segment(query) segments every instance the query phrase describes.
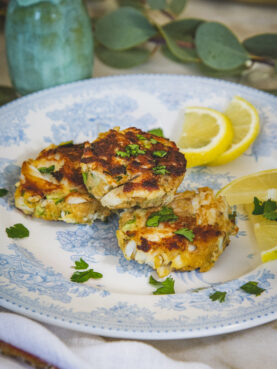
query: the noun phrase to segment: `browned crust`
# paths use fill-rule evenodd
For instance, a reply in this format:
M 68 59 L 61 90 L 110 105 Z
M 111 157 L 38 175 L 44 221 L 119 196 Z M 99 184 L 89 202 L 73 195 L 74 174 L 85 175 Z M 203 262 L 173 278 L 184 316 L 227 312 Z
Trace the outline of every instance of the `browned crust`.
M 176 178 L 184 176 L 186 169 L 186 161 L 184 155 L 180 153 L 175 143 L 167 139 L 163 138 L 144 132 L 137 128 L 132 127 L 121 131 L 112 129 L 105 133 L 100 134 L 98 138 L 92 143 L 85 143 L 84 154 L 80 162 L 89 165 L 89 170 L 99 170 L 107 175 L 116 182 L 117 176 L 128 174 L 128 178 L 123 179 L 120 184 L 124 183 L 123 192 L 130 192 L 136 189 L 145 189 L 149 191 L 158 189 L 161 177 L 167 177 Z M 133 144 L 138 145 L 140 149 L 145 153 L 123 158 L 117 155 L 118 150 L 125 152 L 127 146 Z M 163 175 L 155 174 L 153 169 L 158 166 L 164 166 L 169 174 Z M 167 154 L 163 157 L 159 157 L 152 154 L 156 151 L 165 151 Z M 145 147 L 144 142 L 154 140 L 157 142 L 149 144 L 149 147 Z M 139 172 L 139 178 L 138 182 L 134 179 Z M 143 136 L 146 140 L 141 140 L 138 136 Z
M 87 192 L 83 181 L 80 165 L 80 161 L 83 153 L 84 148 L 84 144 L 76 144 L 78 145 L 58 146 L 52 145 L 41 152 L 35 160 L 28 160 L 23 163 L 21 173 L 25 176 L 25 181 L 21 181 L 21 191 L 25 190 L 37 195 L 42 196 L 53 191 L 57 191 L 62 188 L 62 184 L 60 182 L 63 180 L 67 180 L 71 183 L 72 187 L 78 187 L 78 191 L 86 193 Z M 64 163 L 60 169 L 53 172 L 49 175 L 54 176 L 56 184 L 31 175 L 28 166 L 32 165 L 38 168 L 44 165 L 39 164 L 44 160 L 42 159 L 49 160 L 53 159 L 58 155 Z

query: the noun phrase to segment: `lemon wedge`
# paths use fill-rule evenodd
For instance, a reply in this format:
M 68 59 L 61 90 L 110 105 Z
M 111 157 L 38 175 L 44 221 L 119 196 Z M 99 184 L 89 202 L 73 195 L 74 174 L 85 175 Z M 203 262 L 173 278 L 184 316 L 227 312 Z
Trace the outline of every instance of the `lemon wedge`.
M 207 165 L 220 165 L 225 164 L 235 159 L 245 152 L 254 141 L 259 133 L 260 127 L 259 117 L 258 113 L 256 109 L 251 103 L 239 96 L 235 96 L 230 103 L 226 110 L 224 114 L 229 118 L 232 124 L 234 133 L 233 140 L 231 145 L 225 152 L 218 156 L 215 160 Z
M 213 109 L 202 107 L 186 107 L 185 117 L 182 134 L 177 144 L 178 144 L 180 151 L 185 155 L 187 162 L 187 167 L 191 167 L 203 165 L 214 160 L 224 152 L 231 144 L 233 136 L 233 132 L 232 125 L 229 119 L 221 113 Z
M 254 231 L 256 240 L 260 250 L 261 250 L 261 259 L 263 263 L 277 259 L 277 222 L 267 219 L 261 215 L 254 215 L 252 214 L 254 206 L 251 204 L 245 206 L 245 209 L 253 226 Z
M 261 201 L 265 201 L 269 199 L 277 201 L 277 169 L 270 169 L 241 177 L 231 182 L 220 190 L 217 194 L 225 197 L 230 206 L 231 205 L 252 204 L 255 196 Z

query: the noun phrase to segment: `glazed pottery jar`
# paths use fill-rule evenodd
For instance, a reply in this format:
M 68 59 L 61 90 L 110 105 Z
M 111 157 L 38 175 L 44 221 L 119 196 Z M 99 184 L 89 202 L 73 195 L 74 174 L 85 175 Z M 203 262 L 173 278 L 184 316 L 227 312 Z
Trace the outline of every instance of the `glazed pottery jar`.
M 93 64 L 93 39 L 91 22 L 84 4 L 82 0 L 10 0 L 8 7 L 5 28 L 6 49 L 10 76 L 13 85 L 19 94 L 23 95 L 53 86 L 91 77 Z

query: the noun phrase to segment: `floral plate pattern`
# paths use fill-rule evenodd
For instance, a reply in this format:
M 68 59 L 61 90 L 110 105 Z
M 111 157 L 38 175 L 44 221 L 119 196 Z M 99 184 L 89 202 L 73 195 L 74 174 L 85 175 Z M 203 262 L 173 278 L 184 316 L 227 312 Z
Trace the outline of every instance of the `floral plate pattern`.
M 254 104 L 259 111 L 262 127 L 260 135 L 249 151 L 232 163 L 219 167 L 201 167 L 189 169 L 178 191 L 210 185 L 216 191 L 233 179 L 245 174 L 276 167 L 277 129 L 277 98 L 260 91 L 228 82 L 206 78 L 171 75 L 135 75 L 129 76 L 109 77 L 87 80 L 42 91 L 19 99 L 1 108 L 0 163 L 0 187 L 9 190 L 8 194 L 0 199 L 0 305 L 6 308 L 42 321 L 81 331 L 115 337 L 142 339 L 173 339 L 206 336 L 239 330 L 265 323 L 277 318 L 277 262 L 261 264 L 258 249 L 246 216 L 238 211 L 239 234 L 232 241 L 211 271 L 202 274 L 197 271 L 173 273 L 176 295 L 152 296 L 153 289 L 147 282 L 153 272 L 150 267 L 125 260 L 117 244 L 115 233 L 118 222 L 117 216 L 112 216 L 108 223 L 97 221 L 92 225 L 72 225 L 29 218 L 15 209 L 13 199 L 14 185 L 18 181 L 23 160 L 34 156 L 49 144 L 73 140 L 77 142 L 94 139 L 98 134 L 115 126 L 123 128 L 135 126 L 145 130 L 162 126 L 166 137 L 176 138 L 181 128 L 184 111 L 187 106 L 206 106 L 223 111 L 233 96 L 240 95 Z M 89 280 L 85 285 L 71 282 L 72 264 L 81 257 L 104 276 L 101 280 Z M 18 241 L 7 238 L 5 229 L 16 223 L 22 223 L 30 230 L 30 237 Z M 249 281 L 256 281 L 265 291 L 259 296 L 251 295 L 241 290 L 240 286 Z M 213 301 L 208 297 L 215 291 L 227 292 L 225 302 Z

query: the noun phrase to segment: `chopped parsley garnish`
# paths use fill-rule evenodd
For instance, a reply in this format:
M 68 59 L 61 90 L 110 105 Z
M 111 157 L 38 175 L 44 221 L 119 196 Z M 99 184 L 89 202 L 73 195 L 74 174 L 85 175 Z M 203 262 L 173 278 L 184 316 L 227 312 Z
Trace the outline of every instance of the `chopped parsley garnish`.
M 186 228 L 182 228 L 174 232 L 175 234 L 183 236 L 189 240 L 191 242 L 192 242 L 195 236 L 195 235 L 192 230 Z
M 236 211 L 232 211 L 234 212 L 228 214 L 228 217 L 230 221 L 235 222 L 236 217 L 237 215 Z
M 167 152 L 162 150 L 158 151 L 154 151 L 153 154 L 152 152 L 153 156 L 161 157 L 161 158 L 167 155 Z
M 76 270 L 87 269 L 89 265 L 81 258 L 80 258 L 79 262 L 77 259 L 75 262 L 75 266 L 72 267 L 76 269 Z
M 157 212 L 153 212 L 148 218 L 146 222 L 146 226 L 151 227 L 156 227 L 158 226 L 160 222 L 167 222 L 176 221 L 178 218 L 174 213 L 172 208 L 163 206 L 161 210 Z
M 130 154 L 126 152 L 122 151 L 120 151 L 120 150 L 116 152 L 116 155 L 122 157 L 122 158 L 126 157 L 130 157 Z
M 88 173 L 86 172 L 82 172 L 82 175 L 84 184 L 88 183 L 87 182 L 88 177 Z
M 140 149 L 139 145 L 135 144 L 130 144 L 126 146 L 125 151 L 120 151 L 120 150 L 116 152 L 116 155 L 122 157 L 128 157 L 135 156 L 135 157 L 139 155 L 140 154 L 145 154 L 145 151 Z
M 4 188 L 0 188 L 0 197 L 1 197 L 5 196 L 8 192 L 8 190 Z
M 134 215 L 134 217 L 128 220 L 124 225 L 124 226 L 127 225 L 132 224 L 136 222 L 136 218 Z
M 93 279 L 98 279 L 103 277 L 104 276 L 100 273 L 96 272 L 92 269 L 89 269 L 85 271 L 76 271 L 71 277 L 71 281 L 74 282 L 79 283 L 83 283 L 92 278 Z
M 39 172 L 43 174 L 46 173 L 51 173 L 55 170 L 55 166 L 53 165 L 49 166 L 51 167 L 44 167 L 38 168 Z
M 257 296 L 262 295 L 260 294 L 266 290 L 258 286 L 258 282 L 253 281 L 249 281 L 240 287 L 242 290 L 250 294 L 253 294 Z
M 254 209 L 252 213 L 254 215 L 263 215 L 266 219 L 273 220 L 277 221 L 277 202 L 270 199 L 266 201 L 263 202 L 261 201 L 256 197 L 254 197 Z
M 68 146 L 72 146 L 74 144 L 73 141 L 74 140 L 69 140 L 71 141 L 62 142 L 58 145 L 59 147 Z
M 137 137 L 139 140 L 147 140 L 147 138 L 142 135 L 138 134 Z
M 152 138 L 151 137 L 149 141 L 153 144 L 154 144 L 158 143 L 158 141 Z
M 163 130 L 161 128 L 158 128 L 150 130 L 149 129 L 148 133 L 155 135 L 159 137 L 164 137 Z
M 167 167 L 163 165 L 159 165 L 153 168 L 153 170 L 154 174 L 161 175 L 166 175 L 164 174 L 171 173 L 165 168 Z
M 213 301 L 219 301 L 221 303 L 225 301 L 225 299 L 227 292 L 217 291 L 213 292 L 215 293 L 209 295 L 209 298 Z
M 161 282 L 156 280 L 151 276 L 150 275 L 149 282 L 150 284 L 158 288 L 157 289 L 157 290 L 153 292 L 154 295 L 171 294 L 175 294 L 174 285 L 175 282 L 173 278 L 171 277 L 165 278 L 167 279 Z
M 22 224 L 16 224 L 10 227 L 11 228 L 6 228 L 6 232 L 9 238 L 24 238 L 29 236 L 29 230 Z
M 63 198 L 59 198 L 54 200 L 55 204 L 58 204 L 64 201 L 65 199 L 65 197 L 61 197 Z
M 117 183 L 118 182 L 124 177 L 120 176 L 117 176 L 116 179 Z

